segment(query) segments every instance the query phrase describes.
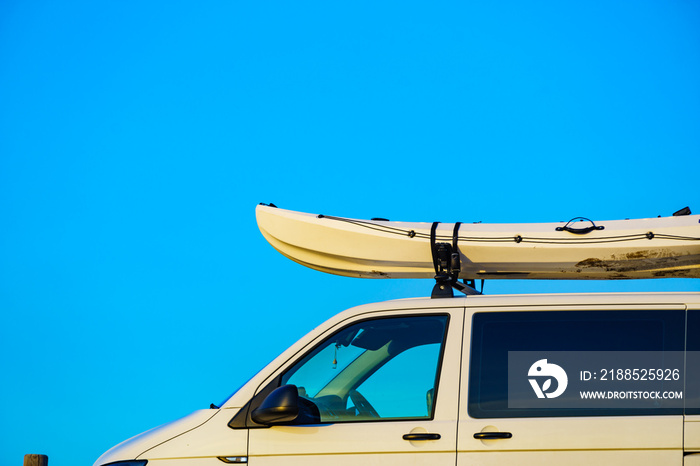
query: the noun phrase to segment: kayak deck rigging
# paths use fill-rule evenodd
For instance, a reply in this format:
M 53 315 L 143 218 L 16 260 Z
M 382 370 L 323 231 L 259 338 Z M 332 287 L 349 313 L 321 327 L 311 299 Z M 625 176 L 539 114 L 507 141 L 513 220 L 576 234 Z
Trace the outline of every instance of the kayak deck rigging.
M 436 280 L 435 294 L 448 294 L 454 288 L 469 294 L 476 294 L 475 279 L 554 279 L 597 280 L 659 278 L 700 278 L 700 215 L 690 215 L 690 209 L 685 209 L 671 217 L 595 222 L 579 216 L 566 223 L 531 223 L 511 224 L 396 222 L 383 219 L 364 220 L 291 211 L 261 204 L 256 210 L 259 228 L 269 243 L 283 255 L 309 268 L 337 275 L 362 278 L 427 278 Z

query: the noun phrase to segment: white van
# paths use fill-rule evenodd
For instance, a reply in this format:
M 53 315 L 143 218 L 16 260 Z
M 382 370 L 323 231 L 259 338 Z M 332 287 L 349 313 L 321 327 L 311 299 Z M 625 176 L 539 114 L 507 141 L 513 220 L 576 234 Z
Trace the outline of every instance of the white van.
M 181 466 L 244 463 L 251 465 L 480 465 L 700 465 L 700 293 L 611 294 L 476 296 L 442 299 L 409 299 L 361 306 L 340 313 L 309 333 L 257 374 L 220 407 L 200 411 L 127 440 L 100 456 L 94 466 Z

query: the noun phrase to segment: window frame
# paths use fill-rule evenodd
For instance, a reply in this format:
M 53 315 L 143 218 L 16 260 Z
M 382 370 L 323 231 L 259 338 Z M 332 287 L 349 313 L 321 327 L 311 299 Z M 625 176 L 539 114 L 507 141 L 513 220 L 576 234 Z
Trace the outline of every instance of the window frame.
M 367 422 L 381 422 L 424 421 L 434 421 L 439 395 L 439 389 L 448 337 L 452 316 L 447 312 L 421 312 L 415 313 L 367 317 L 349 322 L 337 328 L 332 329 L 315 344 L 304 351 L 284 368 L 274 379 L 262 392 L 267 392 L 284 384 L 285 375 L 306 358 L 315 353 L 336 335 L 351 327 L 368 322 L 374 322 L 384 320 L 393 320 L 424 317 L 429 318 L 441 317 L 445 319 L 443 333 L 437 362 L 435 375 L 433 400 L 430 413 L 424 417 L 404 417 L 347 419 L 327 421 L 311 424 L 305 423 L 304 425 L 327 425 L 339 423 L 345 424 Z M 386 364 L 392 361 L 399 354 L 387 360 L 374 370 L 357 381 L 356 386 L 361 385 Z M 301 425 L 291 423 L 288 425 Z M 319 390 L 323 391 L 324 387 Z
M 474 310 L 471 317 L 470 337 L 469 372 L 467 380 L 467 412 L 470 417 L 476 419 L 568 417 L 675 415 L 683 415 L 683 408 L 669 408 L 583 409 L 571 408 L 567 409 L 553 408 L 541 409 L 507 408 L 507 365 L 498 369 L 501 376 L 500 386 L 504 386 L 504 391 L 499 390 L 498 394 L 506 397 L 497 401 L 506 404 L 505 408 L 488 410 L 480 408 L 483 400 L 480 399 L 481 372 L 485 359 L 482 351 L 483 339 L 482 331 L 485 324 L 497 322 L 530 322 L 542 320 L 556 321 L 556 314 L 569 316 L 568 322 L 583 320 L 592 324 L 596 321 L 614 321 L 618 320 L 627 322 L 648 320 L 653 317 L 660 317 L 664 323 L 663 334 L 663 351 L 685 351 L 685 310 L 680 308 L 668 309 L 632 309 L 599 307 L 594 309 L 557 309 L 507 310 L 492 311 L 488 310 Z M 544 349 L 541 351 L 584 351 L 579 349 L 564 350 L 565 349 Z M 504 345 L 501 351 L 517 351 Z M 609 351 L 606 349 L 591 349 L 591 351 Z M 640 313 L 647 314 L 641 317 Z M 635 314 L 639 317 L 633 318 Z
M 685 397 L 685 409 L 684 411 L 686 415 L 700 415 L 700 367 L 687 363 L 690 358 L 694 364 L 700 357 L 700 309 L 690 309 L 687 311 L 686 334 L 686 370 L 685 372 L 686 388 L 684 393 Z M 698 383 L 689 388 L 691 381 Z M 692 357 L 688 354 L 692 352 Z

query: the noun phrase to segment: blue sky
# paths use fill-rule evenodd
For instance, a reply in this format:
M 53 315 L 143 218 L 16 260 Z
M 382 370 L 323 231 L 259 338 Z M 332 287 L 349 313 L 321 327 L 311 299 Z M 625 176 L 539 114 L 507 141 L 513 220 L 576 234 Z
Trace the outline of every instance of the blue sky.
M 381 217 L 406 221 L 561 222 L 580 215 L 597 220 L 666 216 L 687 205 L 700 213 L 697 176 L 700 158 L 700 5 L 692 1 L 568 2 L 240 2 L 28 1 L 6 0 L 0 4 L 0 292 L 0 465 L 20 464 L 25 453 L 48 453 L 52 466 L 91 464 L 104 450 L 130 436 L 221 400 L 274 356 L 320 322 L 349 306 L 386 299 L 430 294 L 428 281 L 376 281 L 327 276 L 290 262 L 270 248 L 256 229 L 254 207 L 260 201 L 295 210 L 360 218 Z M 485 292 L 700 290 L 700 284 L 692 279 L 625 282 L 487 282 Z

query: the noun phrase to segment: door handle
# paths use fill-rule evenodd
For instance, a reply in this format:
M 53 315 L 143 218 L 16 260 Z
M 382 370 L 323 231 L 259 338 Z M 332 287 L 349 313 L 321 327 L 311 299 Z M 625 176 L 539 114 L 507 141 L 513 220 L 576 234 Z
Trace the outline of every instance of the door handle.
M 476 433 L 472 436 L 476 439 L 485 440 L 501 439 L 505 439 L 512 438 L 512 433 L 508 432 L 480 432 Z
M 402 438 L 405 440 L 413 441 L 418 440 L 439 440 L 441 437 L 441 435 L 437 433 L 411 433 L 407 434 L 404 434 Z

